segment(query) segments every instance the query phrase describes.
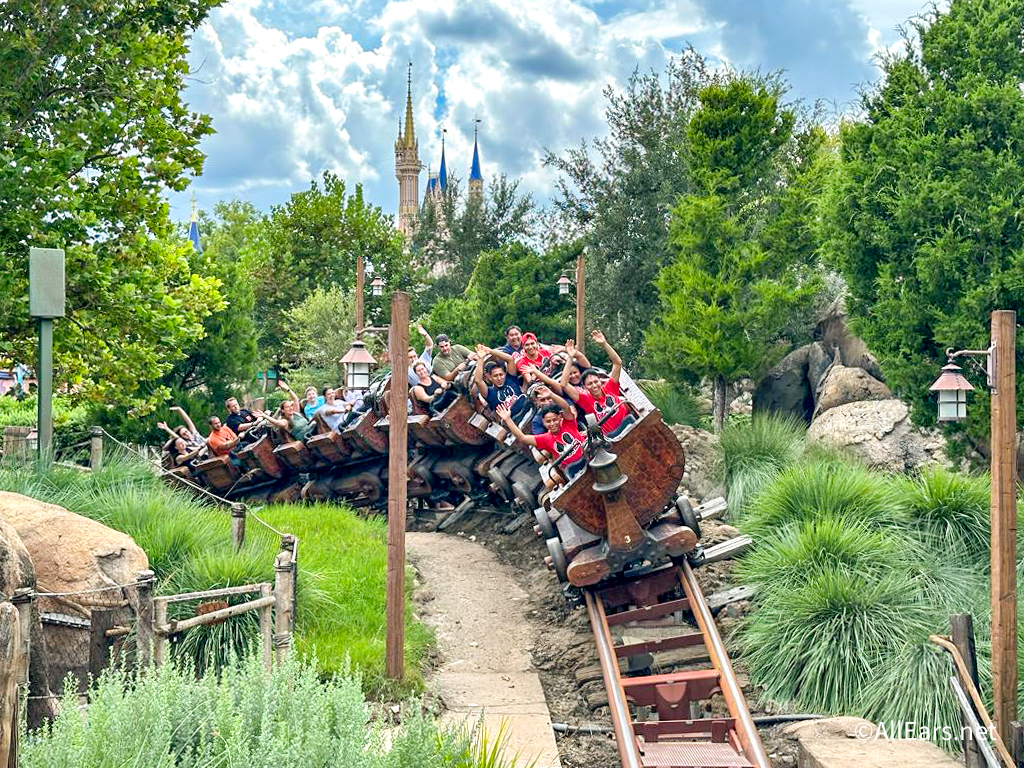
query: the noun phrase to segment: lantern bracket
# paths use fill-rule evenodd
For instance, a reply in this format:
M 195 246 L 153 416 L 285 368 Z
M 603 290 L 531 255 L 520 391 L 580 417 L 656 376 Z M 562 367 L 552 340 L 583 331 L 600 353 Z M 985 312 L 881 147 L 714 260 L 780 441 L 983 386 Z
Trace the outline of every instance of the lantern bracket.
M 948 362 L 952 363 L 956 358 L 962 357 L 967 358 L 979 373 L 985 373 L 987 385 L 992 393 L 996 393 L 995 380 L 996 382 L 997 364 L 996 348 L 993 344 L 986 350 L 960 350 L 954 352 L 952 347 L 946 350 Z M 985 357 L 984 367 L 976 358 Z

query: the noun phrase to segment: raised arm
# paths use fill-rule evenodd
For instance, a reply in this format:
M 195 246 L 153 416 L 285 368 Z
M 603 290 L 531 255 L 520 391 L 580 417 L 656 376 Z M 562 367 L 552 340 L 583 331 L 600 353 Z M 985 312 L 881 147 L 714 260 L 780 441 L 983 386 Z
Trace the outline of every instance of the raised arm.
M 568 401 L 552 390 L 551 394 L 553 402 L 558 405 L 564 418 L 570 421 L 575 421 L 576 415 Z
M 563 392 L 563 388 L 561 382 L 554 379 L 532 364 L 524 364 L 522 372 L 525 374 L 529 373 L 537 378 L 545 384 L 551 389 L 553 394 Z
M 184 409 L 178 406 L 171 406 L 170 410 L 178 412 L 181 416 L 190 432 L 198 435 L 198 432 L 193 421 Z
M 569 379 L 576 354 L 575 341 L 569 340 L 566 345 L 566 350 L 568 357 L 561 374 L 560 381 L 560 390 L 575 402 L 579 400 L 579 393 L 575 387 L 569 383 Z
M 518 375 L 519 371 L 515 358 L 511 355 L 501 350 L 484 347 L 486 353 L 506 362 L 507 369 L 507 373 L 511 375 Z
M 433 349 L 434 344 L 433 340 L 422 324 L 418 323 L 416 329 L 419 334 L 424 340 L 424 351 Z
M 303 413 L 302 405 L 297 395 L 285 381 L 279 379 L 278 386 L 286 391 L 290 395 L 292 400 L 295 405 L 297 413 Z
M 599 329 L 594 329 L 591 334 L 594 341 L 600 345 L 608 355 L 612 365 L 609 377 L 618 384 L 622 368 L 622 362 L 621 358 L 608 342 L 603 334 Z
M 487 384 L 484 378 L 484 364 L 486 356 L 486 347 L 481 344 L 476 344 L 477 359 L 474 371 L 474 379 L 479 389 L 481 396 L 486 397 L 488 390 Z
M 274 426 L 284 429 L 289 429 L 289 424 L 286 418 L 278 418 L 265 411 L 260 412 L 257 412 L 259 416 Z
M 157 422 L 157 427 L 161 429 L 166 432 L 170 436 L 172 441 L 179 437 L 175 432 L 170 429 L 168 425 L 164 422 L 160 421 L 161 422 Z
M 511 408 L 501 403 L 496 409 L 496 413 L 507 428 L 511 431 L 518 441 L 534 447 L 538 444 L 534 436 L 525 434 L 514 421 L 511 415 Z

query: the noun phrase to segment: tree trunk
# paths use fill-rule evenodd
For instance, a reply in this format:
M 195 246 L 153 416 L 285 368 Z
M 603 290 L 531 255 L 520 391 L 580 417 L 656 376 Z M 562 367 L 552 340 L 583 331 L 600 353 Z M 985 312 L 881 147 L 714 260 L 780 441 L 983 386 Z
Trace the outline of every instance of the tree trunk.
M 727 382 L 723 376 L 719 375 L 715 377 L 713 384 L 713 402 L 712 406 L 713 424 L 715 433 L 720 433 L 724 426 L 726 418 L 726 413 L 727 405 L 726 401 L 727 389 Z

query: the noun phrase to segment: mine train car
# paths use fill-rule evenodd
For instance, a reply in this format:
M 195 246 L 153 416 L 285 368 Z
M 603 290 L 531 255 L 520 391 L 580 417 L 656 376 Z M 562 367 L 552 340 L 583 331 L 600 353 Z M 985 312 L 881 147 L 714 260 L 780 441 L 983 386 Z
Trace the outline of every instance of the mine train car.
M 684 450 L 658 411 L 624 371 L 621 377 L 623 399 L 636 421 L 613 439 L 605 439 L 593 417 L 589 417 L 585 453 L 588 465 L 568 483 L 559 482 L 558 461 L 516 441 L 477 394 L 468 371 L 455 381 L 447 401 L 431 412 L 416 403 L 409 417 L 408 496 L 430 506 L 444 501 L 464 509 L 476 504 L 507 505 L 536 517 L 535 531 L 546 541 L 548 566 L 564 585 L 567 595 L 616 577 L 652 569 L 698 550 L 699 524 L 685 497 L 676 494 L 684 472 Z M 383 510 L 386 506 L 388 405 L 389 380 L 371 387 L 360 410 L 336 433 L 325 428 L 305 441 L 295 441 L 270 426 L 237 453 L 236 462 L 225 456 L 206 459 L 193 467 L 168 469 L 168 477 L 185 479 L 228 499 L 267 502 L 342 499 L 353 505 Z M 529 433 L 532 408 L 519 423 Z

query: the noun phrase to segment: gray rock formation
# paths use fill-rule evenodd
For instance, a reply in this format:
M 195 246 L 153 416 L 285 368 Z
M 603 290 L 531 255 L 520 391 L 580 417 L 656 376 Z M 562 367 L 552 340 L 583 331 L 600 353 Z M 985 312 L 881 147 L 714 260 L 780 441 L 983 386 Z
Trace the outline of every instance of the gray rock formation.
M 723 489 L 719 480 L 718 451 L 719 439 L 717 435 L 702 429 L 683 425 L 673 425 L 672 430 L 679 440 L 685 450 L 685 470 L 680 489 L 698 503 L 708 498 L 723 494 Z
M 937 430 L 922 430 L 910 422 L 908 405 L 897 399 L 852 402 L 832 408 L 815 419 L 808 430 L 806 440 L 824 445 L 848 450 L 873 467 L 897 471 L 905 471 L 931 464 L 949 464 L 945 452 L 945 440 Z
M 771 370 L 758 385 L 753 396 L 753 413 L 772 412 L 789 416 L 794 416 L 809 422 L 813 414 L 814 407 L 813 392 L 808 381 L 808 363 L 811 345 L 806 345 L 790 353 Z
M 887 386 L 862 368 L 834 364 L 828 370 L 820 382 L 815 395 L 815 418 L 835 407 L 858 401 L 883 400 L 891 399 L 893 395 Z

